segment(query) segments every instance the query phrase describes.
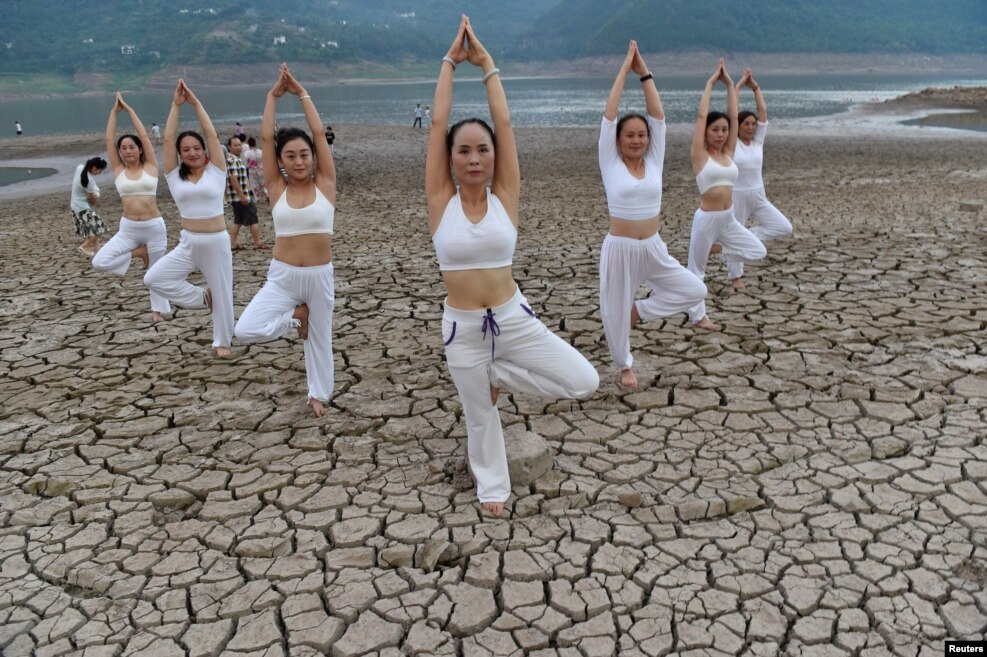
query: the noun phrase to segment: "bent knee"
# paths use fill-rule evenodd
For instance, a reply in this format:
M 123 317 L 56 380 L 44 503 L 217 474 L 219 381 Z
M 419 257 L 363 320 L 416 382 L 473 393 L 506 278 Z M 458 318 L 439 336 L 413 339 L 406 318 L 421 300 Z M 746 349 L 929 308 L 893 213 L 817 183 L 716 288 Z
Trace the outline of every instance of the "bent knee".
M 595 368 L 587 362 L 587 366 L 581 374 L 581 376 L 570 384 L 573 398 L 582 399 L 589 397 L 597 391 L 600 382 L 599 375 Z

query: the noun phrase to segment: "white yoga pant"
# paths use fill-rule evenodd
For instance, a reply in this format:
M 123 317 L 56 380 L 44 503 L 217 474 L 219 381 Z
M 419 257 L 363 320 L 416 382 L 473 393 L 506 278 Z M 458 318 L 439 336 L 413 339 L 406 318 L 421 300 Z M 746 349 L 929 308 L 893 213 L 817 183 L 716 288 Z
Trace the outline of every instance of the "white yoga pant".
M 765 257 L 766 250 L 762 242 L 749 230 L 740 224 L 734 217 L 732 208 L 726 210 L 711 212 L 697 208 L 692 225 L 687 269 L 704 281 L 710 249 L 715 242 L 722 245 L 721 258 L 726 261 L 755 261 Z M 704 300 L 689 309 L 690 320 L 695 323 L 700 321 L 707 315 Z
M 480 502 L 505 502 L 510 494 L 510 484 L 504 439 L 498 410 L 489 397 L 491 385 L 551 398 L 582 398 L 591 395 L 598 388 L 599 376 L 595 369 L 575 348 L 553 333 L 535 316 L 519 289 L 507 303 L 492 309 L 468 311 L 446 306 L 441 324 L 447 362 L 462 403 L 467 429 L 469 462 L 477 483 L 477 495 Z
M 611 357 L 620 370 L 630 369 L 634 361 L 630 351 L 630 321 L 631 303 L 635 305 L 640 319 L 647 321 L 685 312 L 705 298 L 707 291 L 706 285 L 670 255 L 658 233 L 644 240 L 607 235 L 602 246 L 600 266 L 600 312 Z M 635 294 L 641 283 L 646 283 L 653 289 L 647 299 L 634 301 Z
M 99 250 L 92 260 L 92 267 L 98 271 L 111 273 L 120 276 L 125 275 L 131 265 L 132 250 L 146 244 L 150 268 L 167 253 L 167 235 L 165 223 L 162 217 L 139 221 L 121 217 L 118 232 L 103 246 Z M 152 291 L 150 295 L 152 312 L 170 313 L 170 304 L 166 298 Z
M 270 264 L 266 283 L 256 294 L 235 325 L 235 336 L 239 341 L 247 343 L 266 342 L 284 337 L 301 323 L 292 317 L 296 305 L 307 304 L 309 312 L 308 325 L 308 337 L 303 341 L 309 398 L 328 404 L 334 385 L 334 366 L 332 348 L 332 315 L 334 307 L 334 269 L 331 263 L 307 267 L 296 267 L 273 259 Z
M 189 308 L 206 308 L 205 288 L 193 285 L 186 280 L 189 274 L 196 270 L 202 271 L 212 295 L 213 348 L 230 347 L 234 328 L 233 299 L 232 252 L 228 231 L 198 234 L 182 229 L 178 245 L 149 269 L 144 276 L 144 282 L 151 290 L 178 305 Z
M 766 198 L 764 187 L 752 190 L 734 191 L 733 196 L 733 207 L 736 220 L 746 227 L 748 220 L 753 220 L 758 223 L 749 229 L 762 243 L 791 235 L 793 230 L 791 222 Z M 728 274 L 731 279 L 743 276 L 744 270 L 744 261 L 727 261 Z

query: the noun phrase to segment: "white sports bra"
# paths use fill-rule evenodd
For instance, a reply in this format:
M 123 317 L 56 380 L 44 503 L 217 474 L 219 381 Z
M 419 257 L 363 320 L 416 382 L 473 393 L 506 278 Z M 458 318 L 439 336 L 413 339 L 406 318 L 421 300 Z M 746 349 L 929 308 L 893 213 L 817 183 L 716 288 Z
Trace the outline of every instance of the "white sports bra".
M 333 234 L 335 208 L 316 185 L 315 190 L 315 200 L 307 206 L 300 208 L 292 208 L 287 201 L 287 189 L 281 196 L 272 210 L 272 215 L 276 237 L 286 237 L 307 234 Z
M 696 181 L 701 195 L 706 193 L 710 188 L 721 186 L 733 187 L 739 173 L 738 167 L 732 160 L 728 166 L 721 165 L 711 157 L 708 158 L 704 166 L 696 177 Z
M 166 174 L 166 181 L 182 218 L 192 220 L 205 220 L 224 215 L 224 202 L 227 180 L 226 173 L 210 161 L 206 166 L 201 178 L 196 182 L 180 179 L 178 166 Z
M 488 188 L 487 193 L 487 213 L 477 224 L 470 221 L 463 210 L 459 190 L 449 201 L 436 231 L 432 238 L 441 271 L 455 271 L 475 269 L 494 269 L 511 265 L 516 244 L 517 232 L 501 202 Z
M 133 196 L 156 196 L 158 181 L 157 177 L 152 176 L 145 170 L 141 168 L 141 175 L 137 180 L 133 180 L 128 177 L 125 169 L 115 178 L 115 185 L 119 195 L 122 198 Z

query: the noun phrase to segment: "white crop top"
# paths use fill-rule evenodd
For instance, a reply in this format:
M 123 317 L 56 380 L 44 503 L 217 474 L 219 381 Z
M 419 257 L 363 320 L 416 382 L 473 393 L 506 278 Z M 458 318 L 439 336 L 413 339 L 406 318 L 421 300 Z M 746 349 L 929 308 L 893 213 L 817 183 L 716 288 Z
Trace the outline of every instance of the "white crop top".
M 516 244 L 517 232 L 500 200 L 487 188 L 487 214 L 476 224 L 467 218 L 463 210 L 459 191 L 451 198 L 432 238 L 441 271 L 455 271 L 475 269 L 493 269 L 511 265 Z
M 706 193 L 711 188 L 722 186 L 733 187 L 738 175 L 738 169 L 736 165 L 733 161 L 727 166 L 721 165 L 715 161 L 712 157 L 709 156 L 704 166 L 696 177 L 696 181 L 701 195 Z
M 115 183 L 118 193 L 121 198 L 133 196 L 155 196 L 158 183 L 158 179 L 141 168 L 141 175 L 137 180 L 133 180 L 127 177 L 126 168 L 115 178 Z
M 197 182 L 183 181 L 179 176 L 179 167 L 175 168 L 166 174 L 166 181 L 182 218 L 191 220 L 208 219 L 224 215 L 224 198 L 227 181 L 226 173 L 210 161 L 206 166 L 202 176 Z
M 734 156 L 734 162 L 740 171 L 733 191 L 747 191 L 759 189 L 764 187 L 762 176 L 763 152 L 763 146 L 767 127 L 767 123 L 757 122 L 757 126 L 751 143 L 748 147 L 742 140 L 738 139 Z
M 650 135 L 648 147 L 644 154 L 645 176 L 640 180 L 631 175 L 621 156 L 617 142 L 617 120 L 610 121 L 604 116 L 602 120 L 599 143 L 599 164 L 606 193 L 609 213 L 612 217 L 629 220 L 648 220 L 658 215 L 661 207 L 663 162 L 665 154 L 665 122 L 648 115 L 647 120 Z
M 310 205 L 300 208 L 292 208 L 287 201 L 287 190 L 283 193 L 272 210 L 272 215 L 276 237 L 286 237 L 307 234 L 333 234 L 335 208 L 316 185 L 315 190 L 315 199 Z

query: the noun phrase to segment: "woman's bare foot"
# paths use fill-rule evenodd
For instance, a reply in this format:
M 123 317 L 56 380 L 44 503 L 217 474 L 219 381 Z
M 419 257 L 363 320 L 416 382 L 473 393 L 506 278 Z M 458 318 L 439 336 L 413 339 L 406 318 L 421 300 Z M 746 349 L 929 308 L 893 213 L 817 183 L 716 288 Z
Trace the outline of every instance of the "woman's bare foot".
M 495 502 L 486 502 L 481 504 L 482 508 L 494 517 L 499 517 L 503 514 L 504 505 L 503 503 Z
M 163 316 L 161 312 L 153 312 L 152 315 L 152 319 L 155 323 L 160 322 L 164 320 Z
M 499 388 L 491 384 L 490 387 L 490 396 L 492 405 L 496 406 L 498 400 L 499 394 Z
M 270 246 L 263 242 L 259 242 L 261 243 L 254 243 L 254 248 L 256 249 L 265 250 L 270 248 Z
M 203 299 L 204 302 L 211 312 L 213 306 L 212 302 L 211 289 L 206 288 L 204 292 Z
M 299 320 L 298 333 L 299 337 L 304 340 L 308 338 L 308 326 L 309 310 L 306 304 L 302 304 L 295 307 L 292 317 L 295 319 Z
M 736 278 L 732 279 L 732 286 L 735 291 L 739 291 L 744 290 L 746 286 L 741 277 Z
M 719 253 L 722 252 L 722 245 L 718 243 L 714 243 L 711 248 L 709 254 L 711 256 Z
M 137 258 L 141 260 L 146 270 L 149 266 L 149 257 L 147 247 L 146 245 L 142 245 L 135 249 L 131 252 L 133 258 Z
M 632 369 L 628 368 L 620 371 L 621 384 L 625 387 L 632 388 L 638 388 L 638 381 Z
M 718 331 L 719 329 L 718 325 L 712 322 L 707 316 L 695 324 L 696 327 L 711 331 Z
M 315 415 L 318 419 L 324 416 L 326 412 L 324 405 L 318 400 L 313 398 L 309 399 L 309 403 L 312 407 Z
M 226 347 L 216 347 L 214 349 L 216 356 L 221 357 L 230 357 L 231 353 L 230 349 Z

